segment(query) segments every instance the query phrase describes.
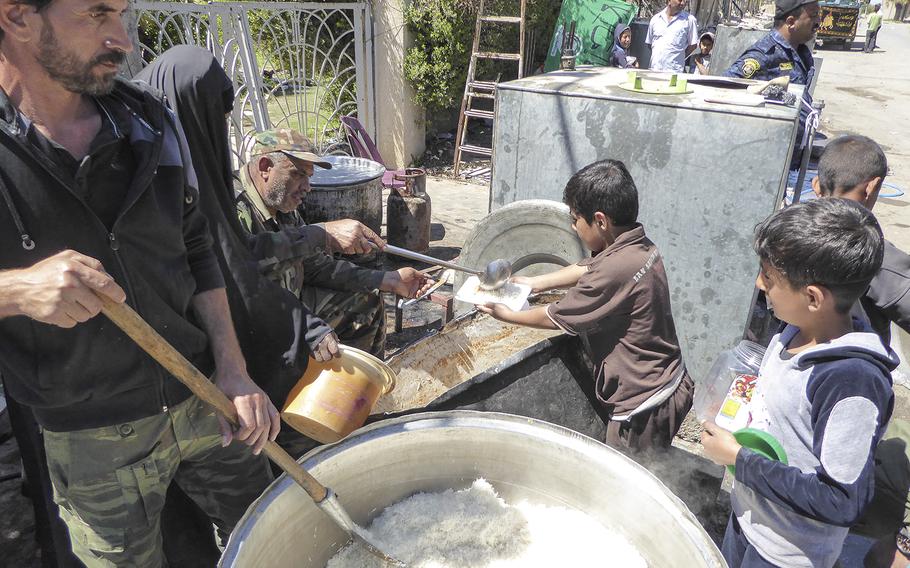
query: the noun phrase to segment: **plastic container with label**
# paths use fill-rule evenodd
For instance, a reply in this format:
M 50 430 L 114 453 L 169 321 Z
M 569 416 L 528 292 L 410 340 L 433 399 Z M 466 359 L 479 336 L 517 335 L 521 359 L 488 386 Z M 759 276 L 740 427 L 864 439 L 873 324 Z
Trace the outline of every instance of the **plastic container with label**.
M 751 341 L 743 340 L 737 346 L 720 354 L 703 382 L 696 389 L 693 404 L 698 420 L 712 420 L 720 426 L 730 431 L 735 431 L 747 426 L 749 421 L 749 403 L 753 394 L 765 348 Z

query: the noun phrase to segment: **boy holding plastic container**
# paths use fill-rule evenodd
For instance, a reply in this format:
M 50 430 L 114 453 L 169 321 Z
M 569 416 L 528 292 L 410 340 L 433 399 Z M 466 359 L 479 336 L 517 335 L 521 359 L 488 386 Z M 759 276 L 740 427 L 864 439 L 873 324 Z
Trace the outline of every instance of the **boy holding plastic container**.
M 865 568 L 904 567 L 910 565 L 910 422 L 893 418 L 875 452 L 875 496 L 864 517 L 853 531 L 879 539 L 864 559 Z M 870 138 L 858 135 L 848 135 L 829 141 L 819 161 L 817 177 L 811 181 L 818 198 L 836 197 L 855 201 L 872 211 L 888 171 L 887 159 L 881 147 Z M 910 256 L 885 239 L 882 266 L 866 291 L 860 303 L 873 328 L 885 344 L 890 344 L 892 322 L 910 334 Z
M 646 237 L 643 226 L 637 222 L 638 196 L 634 181 L 622 161 L 604 160 L 590 164 L 572 176 L 564 189 L 564 201 L 570 208 L 574 229 L 593 255 L 577 263 L 552 273 L 531 278 L 515 277 L 512 282 L 529 285 L 534 291 L 569 288 L 564 297 L 555 303 L 516 312 L 501 304 L 488 304 L 477 308 L 503 321 L 545 329 L 560 329 L 572 335 L 578 335 L 595 365 L 596 397 L 611 416 L 606 435 L 607 443 L 620 449 L 634 452 L 668 447 L 692 404 L 693 383 L 686 372 L 671 312 L 669 290 L 663 262 L 655 244 Z
M 890 373 L 899 360 L 866 324 L 850 317 L 850 311 L 880 267 L 883 254 L 883 234 L 873 215 L 860 205 L 840 198 L 811 201 L 778 211 L 757 227 L 754 247 L 762 263 L 756 286 L 763 290 L 775 315 L 788 325 L 772 339 L 763 359 L 751 404 L 751 427 L 775 436 L 787 454 L 788 465 L 764 457 L 738 443 L 732 434 L 707 421 L 702 439 L 707 457 L 722 465 L 735 465 L 735 482 L 731 497 L 733 510 L 721 549 L 730 567 L 800 566 L 829 567 L 835 564 L 849 529 L 873 498 L 873 453 L 894 407 Z

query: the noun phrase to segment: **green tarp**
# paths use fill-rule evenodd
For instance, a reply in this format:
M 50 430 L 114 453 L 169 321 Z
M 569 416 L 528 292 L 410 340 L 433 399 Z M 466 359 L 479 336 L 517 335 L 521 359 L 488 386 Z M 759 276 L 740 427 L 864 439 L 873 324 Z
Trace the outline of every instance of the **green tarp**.
M 576 26 L 573 44 L 576 55 L 576 65 L 586 65 L 605 66 L 609 65 L 615 27 L 620 22 L 630 24 L 638 12 L 637 6 L 620 0 L 564 0 L 562 6 L 545 64 L 544 70 L 548 72 L 559 68 L 563 36 L 566 31 L 563 26 L 571 27 L 571 22 L 575 20 Z

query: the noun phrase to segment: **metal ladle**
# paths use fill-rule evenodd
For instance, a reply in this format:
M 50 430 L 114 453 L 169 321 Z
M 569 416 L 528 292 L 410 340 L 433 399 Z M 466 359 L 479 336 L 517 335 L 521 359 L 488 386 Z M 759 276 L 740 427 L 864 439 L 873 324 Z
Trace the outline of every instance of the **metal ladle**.
M 508 280 L 512 273 L 512 267 L 509 261 L 502 259 L 496 259 L 487 264 L 483 271 L 474 270 L 449 262 L 391 245 L 386 245 L 382 250 L 386 253 L 430 264 L 438 265 L 478 276 L 480 281 L 480 288 L 486 290 L 495 290 L 502 287 Z

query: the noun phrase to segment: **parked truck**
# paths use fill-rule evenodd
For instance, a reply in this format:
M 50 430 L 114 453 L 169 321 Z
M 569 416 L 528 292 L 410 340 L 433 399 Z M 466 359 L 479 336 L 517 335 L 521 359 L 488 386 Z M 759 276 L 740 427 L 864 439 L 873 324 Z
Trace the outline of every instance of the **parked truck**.
M 857 27 L 860 15 L 861 3 L 854 0 L 827 0 L 820 3 L 820 13 L 821 21 L 816 38 L 816 42 L 825 46 L 838 44 L 843 49 L 849 49 L 855 39 Z

